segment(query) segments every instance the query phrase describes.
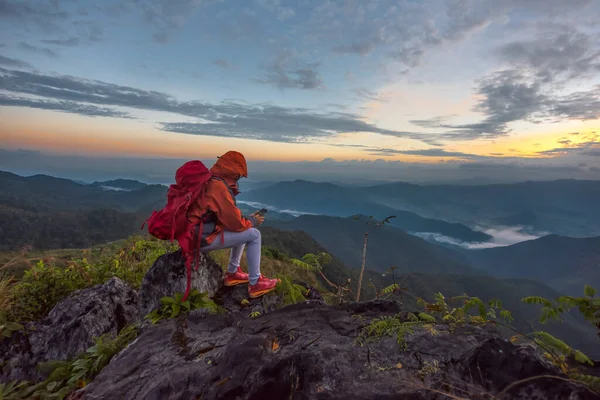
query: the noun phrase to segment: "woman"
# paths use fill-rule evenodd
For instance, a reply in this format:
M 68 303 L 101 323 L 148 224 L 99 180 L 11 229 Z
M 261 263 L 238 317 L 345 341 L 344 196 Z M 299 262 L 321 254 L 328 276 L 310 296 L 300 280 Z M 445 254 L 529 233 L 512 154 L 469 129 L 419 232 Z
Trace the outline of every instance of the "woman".
M 231 286 L 249 282 L 248 293 L 251 298 L 256 298 L 274 290 L 279 280 L 264 278 L 260 272 L 261 244 L 261 235 L 259 230 L 255 228 L 263 223 L 264 217 L 255 213 L 250 216 L 243 216 L 236 204 L 235 197 L 238 193 L 238 180 L 242 177 L 247 177 L 247 167 L 245 158 L 241 153 L 234 151 L 229 151 L 219 158 L 211 168 L 211 172 L 214 176 L 207 184 L 206 191 L 203 197 L 190 208 L 188 215 L 191 222 L 197 222 L 201 216 L 205 215 L 202 249 L 202 253 L 225 248 L 232 248 L 224 285 Z M 240 266 L 241 257 L 247 244 L 247 257 L 249 274 L 243 272 Z

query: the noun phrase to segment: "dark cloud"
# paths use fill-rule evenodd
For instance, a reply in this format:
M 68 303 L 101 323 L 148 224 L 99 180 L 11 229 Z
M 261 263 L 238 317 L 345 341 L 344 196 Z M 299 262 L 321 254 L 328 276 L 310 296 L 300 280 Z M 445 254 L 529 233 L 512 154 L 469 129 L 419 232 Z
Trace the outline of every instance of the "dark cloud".
M 50 57 L 56 58 L 59 56 L 57 52 L 48 48 L 35 46 L 25 42 L 21 42 L 19 45 L 20 49 L 26 50 L 32 52 L 44 54 Z
M 5 19 L 16 26 L 21 26 L 24 24 L 31 24 L 40 29 L 47 34 L 64 33 L 64 29 L 60 26 L 69 18 L 69 13 L 61 9 L 60 1 L 34 1 L 2 0 L 0 3 L 0 19 Z
M 7 57 L 0 55 L 0 65 L 7 66 L 7 67 L 28 68 L 33 68 L 30 64 L 24 61 Z
M 275 106 L 251 106 L 233 103 L 217 105 L 210 113 L 202 117 L 214 121 L 214 123 L 163 123 L 163 130 L 181 133 L 201 135 L 255 139 L 279 142 L 307 142 L 315 139 L 328 137 L 345 132 L 368 132 L 399 137 L 413 137 L 418 140 L 418 135 L 408 132 L 403 132 L 381 129 L 360 120 L 358 116 L 347 113 L 331 112 L 325 114 L 303 109 L 292 109 Z
M 336 46 L 332 49 L 334 53 L 343 54 L 349 54 L 366 55 L 370 53 L 377 45 L 377 41 L 367 41 L 357 42 L 346 44 Z
M 472 158 L 477 158 L 479 157 L 484 158 L 486 157 L 479 156 L 472 154 L 467 153 L 459 152 L 446 151 L 442 149 L 424 149 L 420 150 L 402 150 L 397 152 L 401 154 L 434 157 L 449 157 Z
M 212 61 L 213 64 L 223 69 L 229 69 L 231 66 L 227 59 L 216 59 Z
M 10 97 L 0 94 L 0 106 L 10 106 L 36 108 L 41 109 L 59 111 L 94 117 L 98 116 L 124 118 L 131 118 L 127 113 L 104 107 L 100 107 L 78 103 L 71 101 L 59 101 L 37 100 L 31 99 Z
M 481 80 L 476 91 L 482 98 L 475 106 L 473 110 L 484 114 L 485 118 L 481 121 L 476 123 L 455 125 L 446 123 L 447 117 L 437 117 L 426 120 L 415 120 L 410 122 L 422 127 L 444 129 L 448 131 L 440 135 L 445 139 L 456 140 L 464 140 L 480 138 L 491 138 L 506 135 L 509 131 L 507 124 L 511 122 L 530 119 L 541 110 L 548 99 L 541 91 L 539 84 L 530 82 L 516 71 L 504 71 L 489 76 Z
M 44 99 L 39 102 L 31 102 L 26 106 L 44 108 L 48 108 L 48 102 L 55 104 L 62 101 L 101 106 L 124 107 L 145 110 L 167 112 L 210 121 L 206 123 L 164 123 L 161 128 L 166 131 L 202 135 L 230 137 L 241 137 L 274 141 L 301 142 L 314 138 L 321 138 L 345 132 L 367 132 L 397 137 L 413 138 L 436 146 L 435 137 L 417 133 L 382 129 L 361 120 L 360 116 L 351 113 L 335 112 L 319 112 L 314 110 L 301 108 L 288 108 L 269 105 L 250 105 L 232 101 L 213 104 L 195 101 L 182 102 L 164 93 L 142 90 L 131 87 L 81 79 L 65 76 L 53 76 L 0 68 L 0 87 L 12 94 L 6 97 L 15 101 L 23 101 L 21 96 L 35 96 Z M 88 115 L 90 109 L 70 106 L 62 108 L 66 111 Z M 121 116 L 118 111 L 114 116 Z
M 559 156 L 563 155 L 572 154 L 586 156 L 593 156 L 600 155 L 600 141 L 597 141 L 597 137 L 592 137 L 591 139 L 585 142 L 573 144 L 570 140 L 568 144 L 563 141 L 558 141 L 565 146 L 561 147 L 537 152 L 537 154 L 555 156 Z
M 553 95 L 548 94 L 539 80 L 525 75 L 515 70 L 506 70 L 487 76 L 478 82 L 476 93 L 481 99 L 472 110 L 482 113 L 486 118 L 478 122 L 469 124 L 451 124 L 447 122 L 450 117 L 437 117 L 425 120 L 413 120 L 412 123 L 421 127 L 433 129 L 443 129 L 447 131 L 439 134 L 440 139 L 455 140 L 465 140 L 481 138 L 492 138 L 507 135 L 511 130 L 507 124 L 518 121 L 526 121 L 535 123 L 546 122 L 558 122 L 566 119 L 579 120 L 592 120 L 600 118 L 600 86 L 587 91 L 581 91 L 569 94 Z
M 70 37 L 72 38 L 64 39 L 44 39 L 40 40 L 42 43 L 54 45 L 65 46 L 71 47 L 76 46 L 80 44 L 80 39 L 76 37 Z
M 354 90 L 354 91 L 359 98 L 370 101 L 382 102 L 386 102 L 390 99 L 384 95 L 380 94 L 375 91 L 372 91 L 365 88 L 359 88 Z
M 217 0 L 133 0 L 134 9 L 141 12 L 145 21 L 151 25 L 154 29 L 153 37 L 155 42 L 164 44 L 168 42 L 173 31 L 184 26 L 190 17 L 201 7 L 215 2 Z
M 512 42 L 500 47 L 497 51 L 502 58 L 518 68 L 531 70 L 542 82 L 550 82 L 562 78 L 566 80 L 592 75 L 600 72 L 600 49 L 591 36 L 569 26 L 552 24 L 538 33 L 538 37 L 533 40 Z
M 291 52 L 281 52 L 271 60 L 271 62 L 264 67 L 265 73 L 263 77 L 255 79 L 255 82 L 272 85 L 282 89 L 288 89 L 293 88 L 310 90 L 323 89 L 323 80 L 318 71 L 321 62 L 301 62 L 298 57 Z

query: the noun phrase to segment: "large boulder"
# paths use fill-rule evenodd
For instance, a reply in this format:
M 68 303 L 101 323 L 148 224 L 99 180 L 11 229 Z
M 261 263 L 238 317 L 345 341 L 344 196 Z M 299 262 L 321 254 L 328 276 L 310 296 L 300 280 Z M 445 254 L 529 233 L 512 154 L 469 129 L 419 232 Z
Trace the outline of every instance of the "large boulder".
M 144 277 L 139 292 L 139 316 L 141 320 L 150 312 L 160 306 L 160 298 L 166 296 L 172 297 L 176 292 L 185 293 L 187 278 L 183 255 L 181 249 L 174 252 L 168 253 L 159 257 Z M 224 270 L 208 256 L 205 254 L 201 254 L 198 264 L 198 268 L 192 267 L 192 282 L 191 287 L 196 289 L 201 292 L 207 292 L 209 297 L 213 297 L 218 290 L 222 287 L 224 276 Z
M 388 336 L 359 345 L 356 340 L 363 327 L 374 317 L 397 315 L 400 311 L 399 303 L 381 301 L 332 307 L 317 301 L 309 301 L 275 310 L 257 318 L 251 318 L 240 312 L 211 315 L 198 310 L 174 320 L 164 321 L 148 328 L 124 351 L 120 354 L 86 387 L 78 393 L 84 399 L 161 399 L 367 399 L 445 399 L 444 391 L 450 392 L 457 398 L 488 399 L 506 389 L 508 385 L 533 376 L 548 375 L 565 377 L 532 346 L 514 344 L 504 339 L 491 327 L 467 326 L 450 332 L 447 325 L 437 325 L 433 329 L 417 328 L 405 335 L 401 347 L 396 336 Z M 500 399 L 563 399 L 578 400 L 599 398 L 581 385 L 558 379 L 541 378 L 519 382 Z
M 77 291 L 58 303 L 45 318 L 38 322 L 28 324 L 25 331 L 15 333 L 11 338 L 3 340 L 0 345 L 0 381 L 23 380 L 38 381 L 44 378 L 42 372 L 36 370 L 37 363 L 53 360 L 64 360 L 74 357 L 94 344 L 93 339 L 107 333 L 116 336 L 124 326 L 137 320 L 137 293 L 119 278 L 114 277 L 103 284 Z

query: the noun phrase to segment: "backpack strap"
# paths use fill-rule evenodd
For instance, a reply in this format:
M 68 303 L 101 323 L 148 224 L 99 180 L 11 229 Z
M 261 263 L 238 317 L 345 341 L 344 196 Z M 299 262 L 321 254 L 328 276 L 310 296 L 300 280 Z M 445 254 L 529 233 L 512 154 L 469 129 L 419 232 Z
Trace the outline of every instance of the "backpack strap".
M 231 195 L 232 198 L 235 205 L 237 206 L 237 204 L 235 196 L 233 191 L 227 182 L 222 178 L 215 175 L 214 175 L 210 178 L 212 179 L 220 181 L 225 185 Z

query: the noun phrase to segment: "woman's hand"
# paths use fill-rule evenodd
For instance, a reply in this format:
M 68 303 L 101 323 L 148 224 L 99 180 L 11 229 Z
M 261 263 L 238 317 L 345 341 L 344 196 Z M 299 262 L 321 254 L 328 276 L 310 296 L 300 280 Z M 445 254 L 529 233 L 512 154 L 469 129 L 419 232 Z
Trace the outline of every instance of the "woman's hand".
M 256 221 L 256 225 L 259 226 L 264 222 L 264 216 L 259 214 L 257 213 L 259 212 L 256 212 L 251 215 L 254 217 Z

